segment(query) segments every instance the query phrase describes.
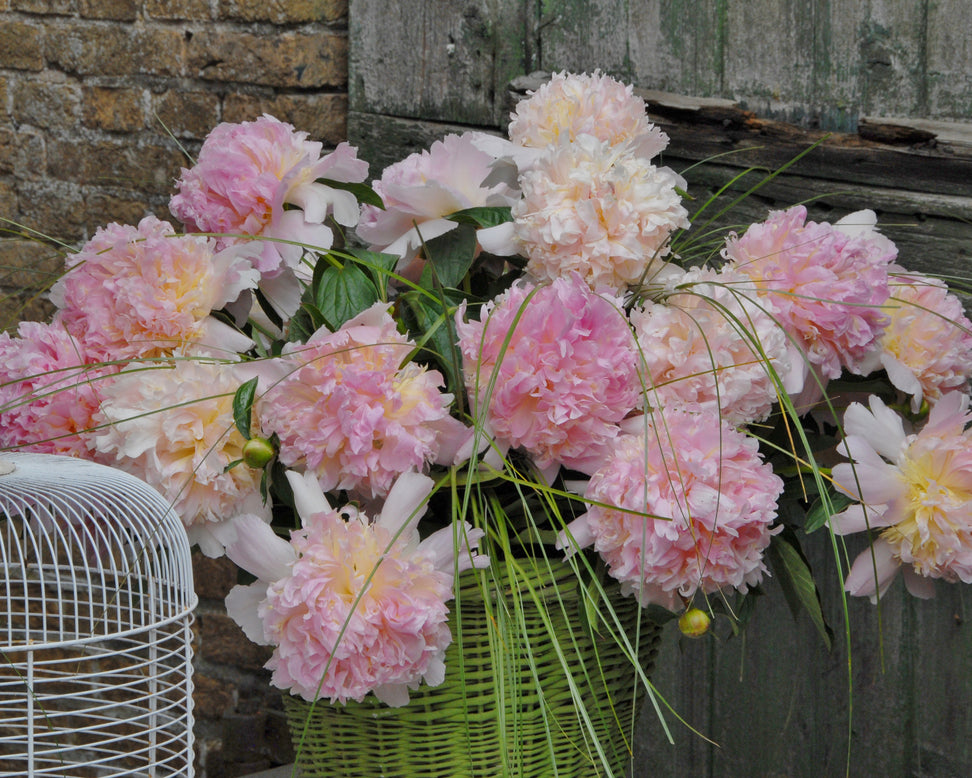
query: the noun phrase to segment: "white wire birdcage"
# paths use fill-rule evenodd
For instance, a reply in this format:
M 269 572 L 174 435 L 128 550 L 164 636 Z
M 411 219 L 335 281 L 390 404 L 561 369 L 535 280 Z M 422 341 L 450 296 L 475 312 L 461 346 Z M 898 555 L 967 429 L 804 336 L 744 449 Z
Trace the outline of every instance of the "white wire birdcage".
M 191 625 L 195 605 L 188 539 L 182 525 L 164 498 L 140 480 L 115 469 L 71 457 L 4 452 L 0 458 L 0 554 L 4 574 L 0 589 L 0 776 L 66 776 L 82 778 L 109 776 L 193 776 Z

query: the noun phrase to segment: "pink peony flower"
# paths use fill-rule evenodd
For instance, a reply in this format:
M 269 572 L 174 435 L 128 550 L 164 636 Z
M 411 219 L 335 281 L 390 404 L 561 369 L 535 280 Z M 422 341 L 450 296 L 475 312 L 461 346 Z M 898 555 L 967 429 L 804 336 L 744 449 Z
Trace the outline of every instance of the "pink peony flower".
M 746 276 L 730 270 L 716 271 L 696 268 L 683 275 L 663 302 L 646 302 L 643 308 L 631 310 L 631 323 L 638 340 L 649 384 L 648 399 L 653 406 L 680 407 L 690 410 L 708 409 L 718 411 L 730 424 L 741 425 L 766 419 L 777 396 L 777 388 L 770 373 L 770 367 L 783 382 L 789 378 L 791 366 L 785 333 L 766 312 L 746 296 Z
M 562 465 L 589 472 L 598 464 L 619 431 L 618 423 L 639 404 L 641 396 L 636 345 L 617 297 L 594 294 L 576 274 L 539 287 L 519 283 L 482 309 L 479 321 L 457 322 L 465 380 L 476 413 L 504 445 L 527 449 L 541 470 Z
M 972 420 L 968 395 L 950 391 L 933 406 L 925 426 L 916 433 L 907 433 L 902 418 L 886 407 L 879 398 L 871 396 L 869 409 L 858 403 L 850 404 L 844 416 L 845 439 L 837 449 L 852 461 L 834 466 L 832 473 L 836 486 L 859 502 L 832 518 L 835 533 L 844 534 L 872 529 L 881 532 L 871 548 L 857 557 L 844 584 L 847 591 L 856 596 L 869 596 L 874 602 L 892 583 L 899 569 L 904 569 L 907 588 L 913 595 L 927 598 L 935 593 L 930 578 L 972 583 L 972 432 L 966 428 Z
M 674 230 L 690 226 L 676 187 L 685 187 L 685 182 L 669 168 L 658 168 L 632 153 L 628 146 L 614 146 L 585 134 L 572 143 L 556 146 L 519 178 L 523 196 L 512 209 L 516 237 L 528 259 L 527 271 L 540 280 L 550 280 L 578 272 L 593 289 L 605 285 L 617 290 L 638 283 L 663 266 L 661 258 L 669 253 L 668 239 Z
M 260 493 L 261 471 L 239 464 L 227 470 L 229 464 L 241 460 L 245 441 L 234 425 L 233 397 L 240 384 L 235 365 L 176 358 L 165 366 L 133 367 L 117 375 L 103 391 L 102 407 L 95 420 L 104 425 L 94 437 L 93 446 L 112 464 L 145 480 L 171 502 L 187 529 L 191 543 L 198 543 L 204 552 L 212 557 L 222 553 L 222 546 L 214 540 L 213 527 L 239 513 L 254 513 L 269 519 L 269 506 L 264 505 Z
M 113 366 L 96 364 L 86 355 L 85 346 L 59 325 L 25 321 L 19 324 L 16 338 L 4 333 L 0 334 L 0 448 L 15 448 L 42 453 L 87 457 L 94 416 L 98 410 L 105 379 L 119 369 Z
M 476 147 L 470 136 L 451 134 L 433 143 L 429 149 L 409 156 L 385 169 L 380 180 L 374 182 L 375 191 L 382 197 L 385 209 L 364 205 L 356 234 L 370 245 L 370 249 L 400 256 L 397 272 L 416 277 L 423 263 L 413 263 L 421 250 L 422 244 L 457 227 L 457 223 L 444 217 L 464 209 L 482 206 L 509 206 L 513 201 L 509 187 L 503 183 L 487 186 L 482 183 L 490 173 L 491 157 Z
M 171 225 L 149 215 L 136 227 L 113 224 L 98 230 L 93 238 L 78 253 L 68 256 L 68 271 L 51 289 L 51 299 L 59 308 L 55 319 L 85 345 L 90 358 L 106 361 L 161 356 L 187 346 L 211 353 L 232 354 L 253 345 L 249 339 L 209 315 L 235 299 L 258 279 L 246 258 L 227 252 L 213 256 L 210 243 L 204 238 L 175 235 Z
M 467 569 L 488 566 L 488 558 L 476 554 L 476 545 L 484 533 L 466 523 L 447 527 L 420 542 L 417 525 L 434 482 L 416 473 L 403 474 L 393 486 L 381 514 L 374 522 L 351 506 L 332 511 L 317 486 L 290 472 L 302 520 L 302 528 L 293 532 L 289 546 L 261 522 L 244 517 L 236 521 L 237 536 L 225 549 L 230 558 L 262 579 L 252 585 L 235 587 L 227 598 L 227 612 L 242 625 L 252 640 L 276 647 L 266 666 L 273 671 L 272 684 L 309 700 L 324 699 L 343 703 L 349 699 L 361 701 L 370 691 L 391 706 L 408 704 L 410 691 L 424 681 L 433 687 L 444 680 L 444 654 L 453 637 L 447 623 L 447 602 L 453 598 L 454 575 Z
M 629 143 L 646 160 L 660 153 L 668 144 L 668 137 L 648 120 L 644 101 L 633 94 L 632 86 L 624 84 L 595 70 L 593 74 L 554 73 L 550 80 L 516 106 L 509 129 L 511 142 L 523 146 L 541 148 L 575 141 L 582 135 L 592 136 L 611 145 Z
M 305 343 L 285 346 L 281 363 L 282 377 L 277 384 L 267 389 L 259 404 L 265 434 L 277 433 L 280 440 L 280 459 L 285 465 L 303 467 L 315 473 L 325 491 L 345 488 L 368 498 L 385 495 L 396 477 L 407 470 L 422 469 L 426 464 L 451 458 L 459 444 L 453 439 L 465 435 L 466 427 L 449 415 L 452 395 L 441 393 L 442 376 L 411 361 L 403 364 L 416 345 L 399 333 L 386 305 L 379 302 L 332 333 L 322 328 Z
M 836 225 L 806 221 L 806 209 L 800 205 L 785 211 L 774 211 L 766 222 L 750 226 L 742 237 L 730 236 L 723 252 L 733 269 L 750 277 L 768 310 L 802 347 L 810 363 L 824 379 L 837 378 L 844 367 L 857 374 L 865 372 L 866 359 L 888 321 L 882 307 L 888 299 L 888 267 L 897 253 L 892 243 L 867 226 L 873 222 L 873 212 L 854 214 Z
M 203 143 L 196 166 L 183 170 L 177 183 L 178 193 L 171 198 L 170 211 L 191 231 L 216 233 L 220 248 L 247 240 L 245 236 L 258 236 L 328 249 L 334 240 L 331 229 L 323 224 L 329 212 L 343 226 L 354 226 L 358 218 L 357 202 L 352 193 L 317 182 L 322 178 L 345 182 L 361 183 L 367 177 L 367 163 L 357 159 L 356 150 L 347 143 L 340 144 L 335 151 L 322 157 L 322 144 L 271 116 L 265 115 L 253 122 L 223 123 L 212 130 Z M 303 252 L 301 246 L 266 239 L 260 243 L 256 266 L 263 275 L 274 275 L 283 263 L 293 268 Z M 296 205 L 300 209 L 297 213 L 287 211 L 285 205 Z
M 645 420 L 642 433 L 620 436 L 610 457 L 591 479 L 583 496 L 592 503 L 586 514 L 570 523 L 557 542 L 570 553 L 590 545 L 607 561 L 610 574 L 622 583 L 622 592 L 635 595 L 642 605 L 656 604 L 676 612 L 697 592 L 710 593 L 729 587 L 744 592 L 759 583 L 766 570 L 762 555 L 776 530 L 772 529 L 783 484 L 759 454 L 756 440 L 729 426 L 714 414 L 667 410 Z
M 965 388 L 972 373 L 972 323 L 965 315 L 961 302 L 942 281 L 925 275 L 894 269 L 890 287 L 891 297 L 884 311 L 890 319 L 877 344 L 878 358 L 895 387 L 911 395 L 913 410 L 918 411 L 924 399 L 934 405 L 947 391 Z

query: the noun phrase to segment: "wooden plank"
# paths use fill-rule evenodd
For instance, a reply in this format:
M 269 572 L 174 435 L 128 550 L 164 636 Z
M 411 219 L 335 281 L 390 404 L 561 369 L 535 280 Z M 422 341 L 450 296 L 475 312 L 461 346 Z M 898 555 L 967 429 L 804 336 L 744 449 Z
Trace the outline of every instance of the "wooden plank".
M 526 68 L 525 45 L 520 44 L 525 22 L 519 2 L 488 3 L 481 0 L 401 0 L 392 4 L 379 0 L 350 0 L 349 12 L 350 57 L 349 62 L 349 97 L 350 109 L 394 116 L 434 119 L 475 125 L 496 123 L 496 84 L 503 84 Z
M 862 19 L 866 16 L 869 0 L 817 0 L 809 4 L 812 24 L 812 77 L 808 102 L 808 115 L 804 125 L 846 131 L 855 130 L 862 90 L 861 37 Z
M 809 218 L 816 221 L 833 221 L 851 212 L 866 207 L 877 212 L 881 232 L 894 241 L 899 250 L 899 262 L 912 270 L 956 277 L 969 277 L 972 264 L 972 197 L 927 194 L 892 188 L 838 183 L 829 180 L 796 175 L 785 175 L 773 181 L 735 207 L 715 224 L 728 227 L 738 224 L 741 231 L 746 224 L 765 219 L 769 210 L 785 208 L 800 202 L 808 204 Z M 707 164 L 687 171 L 688 190 L 698 204 L 703 203 L 739 171 L 727 165 Z M 764 173 L 755 172 L 733 186 L 731 195 L 724 195 L 716 206 L 710 206 L 705 213 L 713 214 L 762 178 Z M 669 158 L 667 163 L 680 172 L 690 165 L 688 161 Z
M 869 0 L 866 13 L 856 21 L 856 27 L 849 25 L 858 35 L 856 60 L 859 68 L 860 92 L 856 105 L 860 114 L 877 113 L 888 116 L 924 116 L 927 111 L 926 59 L 928 2 L 890 2 L 886 0 Z
M 927 82 L 927 117 L 972 119 L 972 5 L 966 0 L 936 0 L 927 4 L 927 42 L 925 51 Z
M 568 69 L 576 72 L 600 70 L 625 79 L 630 78 L 630 74 L 626 26 L 618 22 L 627 18 L 627 0 L 545 0 L 538 4 L 541 10 L 538 28 L 540 39 L 540 51 L 539 68 L 553 72 Z
M 501 123 L 503 110 L 497 99 L 508 80 L 536 69 L 602 70 L 651 88 L 696 95 L 730 97 L 761 116 L 843 131 L 854 131 L 859 114 L 876 114 L 930 118 L 967 118 L 972 116 L 972 5 L 965 0 L 905 3 L 888 0 L 819 0 L 809 3 L 775 0 L 548 0 L 404 0 L 390 4 L 375 0 L 351 0 L 349 18 L 351 45 L 351 108 L 362 111 L 469 124 Z
M 742 106 L 760 114 L 798 123 L 807 118 L 813 90 L 814 56 L 813 21 L 813 4 L 776 0 L 751 0 L 747 2 L 729 2 L 728 9 L 724 96 L 738 100 Z
M 661 2 L 635 2 L 628 6 L 628 42 L 632 80 L 643 87 L 702 96 L 721 95 L 724 88 L 724 52 L 726 40 L 726 0 L 665 0 Z
M 672 138 L 667 154 L 674 157 L 702 160 L 731 152 L 725 161 L 737 166 L 756 165 L 773 169 L 791 160 L 814 143 L 819 144 L 813 153 L 793 167 L 792 173 L 857 185 L 889 186 L 940 194 L 968 195 L 972 172 L 972 158 L 967 147 L 957 139 L 936 139 L 933 143 L 904 146 L 896 146 L 868 141 L 853 133 L 830 133 L 802 129 L 788 123 L 757 118 L 753 113 L 734 106 L 700 104 L 686 108 L 684 97 L 677 106 L 657 97 L 649 102 L 649 114 Z
M 885 599 L 880 612 L 865 599 L 848 600 L 851 629 L 849 664 L 833 557 L 824 536 L 811 546 L 811 560 L 818 573 L 827 612 L 838 634 L 833 650 L 828 652 L 805 618 L 795 623 L 771 579 L 743 640 L 723 636 L 699 641 L 679 640 L 674 630 L 667 632 L 653 681 L 678 712 L 718 743 L 714 747 L 684 728 L 674 730 L 676 746 L 668 745 L 652 711 L 646 707 L 639 725 L 633 778 L 673 778 L 701 774 L 714 778 L 750 775 L 813 778 L 844 775 L 850 743 L 850 774 L 902 778 L 918 775 L 955 776 L 972 774 L 969 652 L 972 627 L 967 619 L 967 587 L 939 584 L 936 602 L 918 602 L 904 593 L 900 580 Z M 851 666 L 853 683 L 848 685 L 847 666 Z

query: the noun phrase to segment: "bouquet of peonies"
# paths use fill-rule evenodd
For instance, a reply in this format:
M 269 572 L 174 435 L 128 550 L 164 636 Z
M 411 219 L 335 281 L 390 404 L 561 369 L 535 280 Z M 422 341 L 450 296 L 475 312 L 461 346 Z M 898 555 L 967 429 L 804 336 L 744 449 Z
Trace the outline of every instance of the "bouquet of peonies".
M 390 705 L 406 705 L 411 690 L 443 681 L 445 648 L 455 639 L 446 621 L 459 574 L 534 553 L 568 559 L 583 576 L 601 570 L 656 617 L 683 616 L 686 632 L 705 632 L 710 618 L 734 619 L 771 573 L 827 632 L 799 544 L 808 532 L 870 533 L 874 544 L 846 570 L 833 563 L 849 594 L 879 598 L 900 569 L 912 594 L 930 597 L 934 579 L 972 582 L 972 440 L 968 388 L 972 365 L 972 326 L 945 282 L 904 268 L 868 210 L 831 224 L 808 221 L 804 206 L 769 213 L 765 221 L 721 236 L 715 246 L 690 230 L 713 201 L 686 208 L 687 181 L 657 159 L 668 143 L 630 87 L 596 74 L 557 74 L 515 109 L 507 138 L 473 132 L 450 136 L 384 170 L 369 186 L 367 165 L 347 143 L 324 155 L 320 144 L 271 116 L 215 128 L 177 183 L 170 209 L 186 232 L 150 215 L 136 226 L 108 225 L 74 255 L 49 294 L 58 311 L 50 324 L 28 322 L 0 338 L 0 446 L 90 458 L 138 474 L 167 497 L 203 553 L 228 557 L 253 577 L 227 597 L 227 609 L 252 641 L 272 646 L 272 683 L 308 700 L 361 700 L 371 692 Z

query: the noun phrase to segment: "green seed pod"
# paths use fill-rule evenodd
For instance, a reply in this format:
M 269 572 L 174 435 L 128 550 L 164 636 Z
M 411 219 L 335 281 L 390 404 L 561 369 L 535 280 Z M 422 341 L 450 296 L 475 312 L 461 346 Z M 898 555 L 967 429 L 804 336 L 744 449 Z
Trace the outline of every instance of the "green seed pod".
M 249 466 L 253 468 L 262 468 L 272 459 L 275 453 L 274 447 L 267 439 L 260 437 L 255 437 L 247 441 L 244 446 L 242 451 L 243 461 Z

